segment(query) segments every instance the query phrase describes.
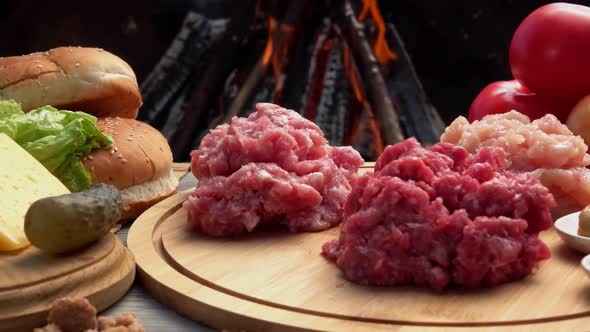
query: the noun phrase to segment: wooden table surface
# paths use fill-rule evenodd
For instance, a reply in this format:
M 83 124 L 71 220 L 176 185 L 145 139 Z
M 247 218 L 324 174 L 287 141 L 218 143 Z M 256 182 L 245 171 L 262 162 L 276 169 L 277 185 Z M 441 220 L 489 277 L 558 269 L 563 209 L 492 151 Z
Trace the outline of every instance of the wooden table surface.
M 203 325 L 183 317 L 156 301 L 139 283 L 137 278 L 132 287 L 124 297 L 114 305 L 99 315 L 117 315 L 126 312 L 134 313 L 138 317 L 145 327 L 147 332 L 209 332 L 214 330 Z M 173 168 L 180 179 L 179 191 L 187 190 L 196 185 L 196 180 L 191 173 L 187 173 L 189 164 L 175 164 Z M 126 245 L 127 233 L 131 224 L 126 224 L 117 233 L 118 236 Z

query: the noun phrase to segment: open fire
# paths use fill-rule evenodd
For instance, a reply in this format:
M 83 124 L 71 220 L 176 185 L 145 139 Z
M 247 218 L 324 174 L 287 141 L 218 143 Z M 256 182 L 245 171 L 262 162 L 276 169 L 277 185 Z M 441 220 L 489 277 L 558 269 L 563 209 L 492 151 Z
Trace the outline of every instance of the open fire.
M 181 29 L 164 56 L 141 86 L 144 102 L 142 119 L 163 132 L 172 145 L 175 160 L 186 160 L 189 151 L 197 146 L 204 135 L 218 124 L 231 121 L 232 116 L 244 116 L 252 112 L 256 102 L 273 102 L 295 110 L 318 125 L 332 145 L 350 145 L 359 151 L 366 160 L 375 160 L 386 145 L 396 143 L 412 135 L 426 145 L 436 143 L 444 125 L 427 99 L 393 23 L 382 17 L 376 0 L 348 1 L 317 1 L 303 0 L 291 1 L 249 0 L 237 2 L 227 19 L 210 19 L 193 12 L 188 13 Z

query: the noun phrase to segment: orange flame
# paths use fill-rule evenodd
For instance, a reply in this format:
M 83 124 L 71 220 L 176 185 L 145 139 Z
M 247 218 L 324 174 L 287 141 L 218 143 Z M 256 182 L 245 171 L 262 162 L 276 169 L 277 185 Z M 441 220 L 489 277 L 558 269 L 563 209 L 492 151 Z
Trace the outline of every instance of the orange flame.
M 273 37 L 275 29 L 276 22 L 275 22 L 274 18 L 270 17 L 268 20 L 268 34 L 267 41 L 263 55 L 262 62 L 266 66 L 270 61 L 273 54 Z
M 380 11 L 376 0 L 362 0 L 363 4 L 363 8 L 359 16 L 359 21 L 364 21 L 370 12 L 377 26 L 377 37 L 375 41 L 373 46 L 375 55 L 379 63 L 383 65 L 398 58 L 397 54 L 390 49 L 385 38 L 385 34 L 386 30 L 384 21 Z
M 287 60 L 288 54 L 294 43 L 296 30 L 294 26 L 283 23 L 278 26 L 278 32 L 277 29 L 277 22 L 272 16 L 268 20 L 268 34 L 267 41 L 262 58 L 262 65 L 265 69 L 269 64 L 272 66 L 273 74 L 275 81 L 275 88 L 274 103 L 280 103 L 282 97 L 282 93 L 284 82 L 284 78 L 282 74 L 283 68 L 283 63 Z

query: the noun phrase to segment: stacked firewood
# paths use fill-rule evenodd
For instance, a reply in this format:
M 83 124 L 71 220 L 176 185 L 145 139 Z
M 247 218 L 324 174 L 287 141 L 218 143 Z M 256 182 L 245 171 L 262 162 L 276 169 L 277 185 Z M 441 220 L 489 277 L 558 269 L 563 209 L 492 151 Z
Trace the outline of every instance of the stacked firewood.
M 141 86 L 144 102 L 141 119 L 162 131 L 172 146 L 175 160 L 186 160 L 190 150 L 198 146 L 201 138 L 217 125 L 231 121 L 232 116 L 247 116 L 258 102 L 274 102 L 297 111 L 320 126 L 332 145 L 352 145 L 368 160 L 374 160 L 386 145 L 395 143 L 412 136 L 425 144 L 432 144 L 438 141 L 443 125 L 433 107 L 429 104 L 409 57 L 393 23 L 382 17 L 376 0 L 351 1 L 271 0 L 247 0 L 237 2 L 225 19 L 210 19 L 194 12 L 188 13 L 181 29 L 164 56 Z

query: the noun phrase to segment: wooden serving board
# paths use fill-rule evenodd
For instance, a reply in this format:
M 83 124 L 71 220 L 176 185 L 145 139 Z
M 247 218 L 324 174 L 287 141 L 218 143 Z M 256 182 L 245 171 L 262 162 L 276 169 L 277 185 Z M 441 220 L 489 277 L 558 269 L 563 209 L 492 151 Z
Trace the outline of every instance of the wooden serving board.
M 131 253 L 118 238 L 109 233 L 90 247 L 71 255 L 57 257 L 44 254 L 37 248 L 30 246 L 18 252 L 0 254 L 0 331 L 31 331 L 33 327 L 38 327 L 45 324 L 48 310 L 53 301 L 62 297 L 86 297 L 99 311 L 107 308 L 123 296 L 132 284 L 135 276 L 135 261 Z
M 188 195 L 188 191 L 167 199 L 146 212 L 135 221 L 128 234 L 128 245 L 136 257 L 139 278 L 150 292 L 160 301 L 183 315 L 217 328 L 244 329 L 248 331 L 291 331 L 310 330 L 333 331 L 453 331 L 460 327 L 488 331 L 577 331 L 588 330 L 590 325 L 590 281 L 579 264 L 582 255 L 568 249 L 562 244 L 554 230 L 545 231 L 541 237 L 552 248 L 553 258 L 544 263 L 538 272 L 521 281 L 510 283 L 495 288 L 468 291 L 456 289 L 437 294 L 425 289 L 410 287 L 379 288 L 356 285 L 344 279 L 336 265 L 320 256 L 321 244 L 338 236 L 338 228 L 319 233 L 290 234 L 279 230 L 255 232 L 237 239 L 216 239 L 188 231 L 185 209 L 181 207 Z

